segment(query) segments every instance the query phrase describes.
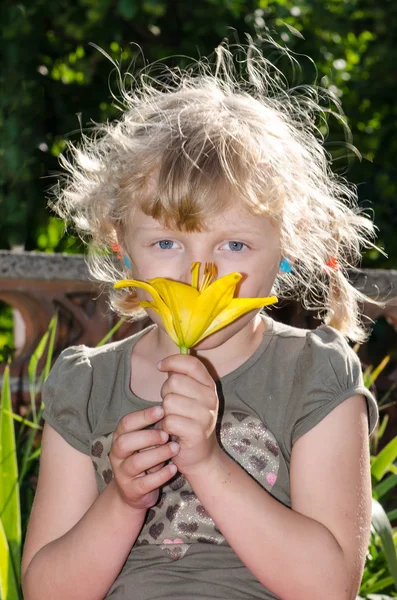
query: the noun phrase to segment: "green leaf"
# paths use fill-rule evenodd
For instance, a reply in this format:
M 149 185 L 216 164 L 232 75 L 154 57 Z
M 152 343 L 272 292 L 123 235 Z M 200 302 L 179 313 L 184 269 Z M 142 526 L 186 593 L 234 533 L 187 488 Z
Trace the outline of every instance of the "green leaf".
M 387 424 L 389 420 L 389 415 L 386 414 L 382 420 L 379 427 L 378 432 L 378 438 L 380 439 L 383 437 Z
M 372 372 L 372 368 L 368 367 L 364 374 L 364 383 L 367 388 L 370 388 L 390 361 L 390 355 L 386 355 L 376 368 Z
M 381 504 L 376 500 L 372 498 L 372 523 L 378 535 L 379 535 L 391 576 L 393 577 L 394 583 L 397 591 L 397 559 L 395 546 L 393 536 L 393 531 L 389 520 Z
M 97 347 L 104 345 L 109 339 L 111 339 L 114 334 L 120 327 L 125 321 L 125 318 L 120 318 L 120 319 L 110 331 L 98 342 Z
M 388 519 L 391 521 L 393 521 L 397 519 L 397 509 L 395 509 L 387 513 Z
M 0 473 L 1 477 L 0 494 L 0 519 L 1 519 L 10 550 L 14 571 L 18 581 L 20 576 L 21 544 L 21 521 L 18 476 L 17 456 L 15 438 L 14 420 L 12 416 L 11 394 L 10 390 L 9 371 L 8 365 L 4 372 L 1 398 L 0 421 Z
M 393 470 L 393 463 L 397 456 L 397 436 L 387 444 L 375 458 L 371 466 L 371 473 L 376 480 L 379 482 L 388 470 Z
M 48 329 L 41 339 L 38 345 L 33 353 L 28 366 L 29 385 L 31 405 L 32 412 L 34 421 L 36 416 L 36 409 L 35 400 L 37 392 L 36 382 L 36 378 L 37 368 L 39 362 L 44 353 L 50 333 Z
M 385 479 L 380 483 L 373 487 L 373 493 L 376 499 L 380 500 L 386 493 L 397 485 L 397 475 L 391 474 Z
M 21 423 L 33 429 L 40 430 L 44 428 L 36 423 L 24 418 L 19 415 L 5 409 L 4 414 L 12 416 L 12 418 L 16 421 Z
M 131 19 L 136 16 L 137 10 L 137 3 L 132 0 L 119 0 L 118 5 L 118 10 L 122 17 L 126 19 Z
M 37 393 L 42 381 L 48 376 L 51 366 L 58 321 L 58 314 L 55 313 L 50 322 L 47 331 L 40 342 L 38 347 L 33 354 L 29 364 L 28 371 L 30 374 L 30 382 L 31 404 L 36 405 L 36 399 Z M 30 465 L 32 459 L 31 455 L 33 446 L 35 442 L 37 429 L 42 429 L 39 425 L 43 409 L 43 403 L 41 403 L 38 413 L 35 412 L 33 416 L 35 428 L 31 426 L 30 433 L 24 444 L 24 449 L 20 465 L 20 481 L 23 481 Z M 48 344 L 45 366 L 39 377 L 39 385 L 37 385 L 36 370 L 37 372 L 37 364 L 44 352 L 47 340 Z M 37 451 L 40 455 L 40 445 Z
M 365 600 L 376 597 L 372 592 L 380 591 L 388 587 L 394 583 L 392 577 L 386 577 L 381 579 L 380 580 L 379 578 L 377 582 L 370 586 L 366 586 L 365 588 L 366 592 Z M 360 593 L 363 593 L 362 589 Z
M 12 565 L 9 548 L 6 535 L 4 529 L 1 519 L 0 520 L 0 600 L 19 600 L 19 596 L 17 582 L 15 578 L 14 570 Z
M 56 312 L 52 318 L 49 324 L 49 338 L 50 336 L 49 343 L 47 353 L 46 361 L 44 371 L 44 379 L 47 378 L 50 371 L 53 355 L 55 340 L 57 328 L 58 320 L 58 313 Z

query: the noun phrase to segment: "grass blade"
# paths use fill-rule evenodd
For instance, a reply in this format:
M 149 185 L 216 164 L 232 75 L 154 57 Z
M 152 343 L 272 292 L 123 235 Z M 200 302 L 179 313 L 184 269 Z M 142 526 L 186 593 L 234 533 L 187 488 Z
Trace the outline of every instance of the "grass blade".
M 35 423 L 24 418 L 17 414 L 13 413 L 10 411 L 5 410 L 3 414 L 9 415 L 16 421 L 23 424 L 28 427 L 38 430 L 42 430 L 43 428 L 42 426 Z
M 397 519 L 397 509 L 395 509 L 387 513 L 388 519 L 391 521 L 393 521 Z
M 49 341 L 47 353 L 46 361 L 44 369 L 44 380 L 47 378 L 51 368 L 52 361 L 54 348 L 57 329 L 58 321 L 58 313 L 56 312 L 52 318 L 50 322 L 48 330 L 49 330 Z
M 364 384 L 367 388 L 370 388 L 390 361 L 390 355 L 386 355 L 384 358 L 373 371 L 372 366 L 368 367 L 363 374 Z
M 0 600 L 19 600 L 19 591 L 10 555 L 10 552 L 5 532 L 1 519 L 0 520 Z
M 376 500 L 372 498 L 372 523 L 380 539 L 389 569 L 391 575 L 394 581 L 394 585 L 397 591 L 397 561 L 396 550 L 393 537 L 393 531 L 389 520 L 381 504 Z
M 397 475 L 392 474 L 373 487 L 373 494 L 375 498 L 379 501 L 387 492 L 397 486 Z
M 19 582 L 21 552 L 21 523 L 19 489 L 16 445 L 15 438 L 14 420 L 12 416 L 12 411 L 9 372 L 9 366 L 7 366 L 4 372 L 3 379 L 3 386 L 1 396 L 0 421 L 0 466 L 1 480 L 2 484 L 0 488 L 0 517 L 9 548 L 15 574 Z
M 388 470 L 392 470 L 393 463 L 397 456 L 397 436 L 387 444 L 379 453 L 375 458 L 371 466 L 371 473 L 376 480 L 379 482 Z
M 51 367 L 58 322 L 58 315 L 56 312 L 51 319 L 47 331 L 42 338 L 31 358 L 28 367 L 31 398 L 31 402 L 34 406 L 33 421 L 33 425 L 30 425 L 30 431 L 28 436 L 24 443 L 24 450 L 20 464 L 20 481 L 23 481 L 30 467 L 32 449 L 36 439 L 37 429 L 42 429 L 40 424 L 43 407 L 42 402 L 37 413 L 36 410 L 36 398 L 41 386 L 42 381 L 45 380 L 49 373 Z M 39 361 L 43 355 L 46 347 L 48 341 L 46 361 L 45 366 L 37 381 L 37 366 Z
M 102 346 L 103 345 L 110 339 L 111 339 L 114 334 L 121 326 L 125 321 L 125 318 L 120 318 L 120 319 L 115 325 L 102 339 L 97 345 L 96 347 Z
M 29 388 L 30 392 L 31 408 L 34 422 L 36 418 L 36 408 L 35 401 L 37 393 L 36 383 L 36 379 L 37 367 L 40 360 L 45 350 L 49 336 L 49 330 L 44 334 L 35 350 L 32 355 L 28 366 Z

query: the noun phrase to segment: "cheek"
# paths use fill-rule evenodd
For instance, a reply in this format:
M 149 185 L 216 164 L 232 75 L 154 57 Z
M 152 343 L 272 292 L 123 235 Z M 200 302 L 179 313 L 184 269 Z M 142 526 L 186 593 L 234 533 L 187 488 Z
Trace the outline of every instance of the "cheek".
M 280 260 L 278 256 L 270 262 L 263 264 L 262 262 L 249 272 L 245 276 L 237 289 L 239 297 L 264 297 L 270 295 L 275 280 L 279 270 L 279 264 Z
M 150 261 L 142 259 L 142 257 L 137 259 L 132 255 L 131 260 L 132 267 L 131 272 L 132 278 L 143 281 L 159 276 L 158 270 L 154 261 Z

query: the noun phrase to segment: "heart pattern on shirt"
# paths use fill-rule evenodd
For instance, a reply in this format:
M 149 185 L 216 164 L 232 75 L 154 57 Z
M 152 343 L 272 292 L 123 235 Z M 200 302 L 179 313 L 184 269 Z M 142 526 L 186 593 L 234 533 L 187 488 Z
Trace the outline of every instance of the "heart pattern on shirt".
M 206 509 L 200 502 L 186 479 L 181 473 L 177 473 L 162 489 L 158 502 L 148 510 L 144 524 L 134 546 L 138 548 L 150 544 L 156 544 L 172 560 L 180 560 L 186 553 L 192 543 L 200 543 L 221 544 L 227 542 Z M 224 450 L 228 454 L 262 486 L 269 491 L 276 484 L 279 466 L 279 447 L 273 435 L 257 417 L 241 411 L 225 411 L 219 430 L 219 441 Z M 91 449 L 91 456 L 95 469 L 100 492 L 111 480 L 113 475 L 109 458 L 113 433 L 109 433 L 94 440 Z

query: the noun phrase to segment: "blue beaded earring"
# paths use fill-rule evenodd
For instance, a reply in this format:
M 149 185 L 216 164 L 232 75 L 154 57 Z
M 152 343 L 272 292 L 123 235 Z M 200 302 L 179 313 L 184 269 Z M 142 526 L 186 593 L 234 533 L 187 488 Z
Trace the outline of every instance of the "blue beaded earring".
M 284 257 L 280 263 L 280 265 L 279 265 L 281 273 L 290 273 L 293 271 L 290 260 L 286 257 Z
M 133 268 L 132 267 L 132 265 L 130 259 L 128 257 L 124 256 L 123 258 L 123 262 L 125 266 L 129 269 Z

